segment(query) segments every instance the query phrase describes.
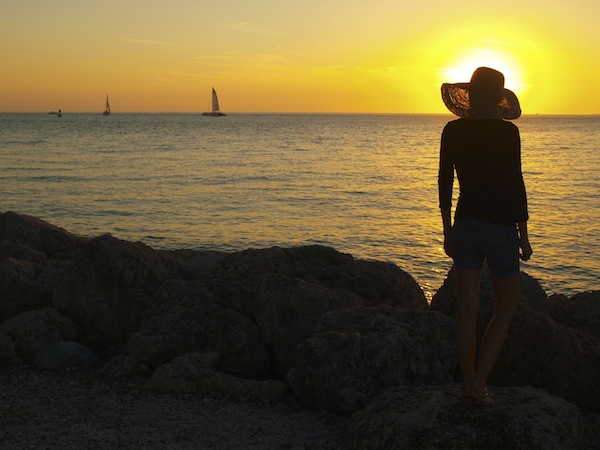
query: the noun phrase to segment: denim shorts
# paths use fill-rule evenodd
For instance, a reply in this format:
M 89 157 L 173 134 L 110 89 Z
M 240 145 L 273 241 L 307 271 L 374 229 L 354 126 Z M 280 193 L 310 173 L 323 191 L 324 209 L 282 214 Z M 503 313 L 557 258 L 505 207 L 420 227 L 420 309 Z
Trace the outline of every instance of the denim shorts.
M 485 259 L 493 278 L 510 278 L 520 273 L 519 241 L 516 227 L 500 225 L 477 219 L 466 218 L 456 219 L 450 235 L 450 248 L 455 266 L 458 270 L 475 269 L 481 269 Z

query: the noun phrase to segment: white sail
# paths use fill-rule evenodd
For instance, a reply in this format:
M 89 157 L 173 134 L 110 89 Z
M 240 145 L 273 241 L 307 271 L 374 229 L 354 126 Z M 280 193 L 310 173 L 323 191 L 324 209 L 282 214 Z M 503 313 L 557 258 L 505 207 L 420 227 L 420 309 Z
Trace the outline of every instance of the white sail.
M 226 114 L 220 112 L 219 104 L 217 94 L 213 86 L 212 90 L 211 105 L 211 112 L 206 112 L 201 115 L 206 116 L 214 116 L 212 117 L 221 116 L 225 116 Z
M 105 110 L 103 113 L 103 115 L 107 116 L 111 114 L 110 105 L 108 95 L 107 93 L 105 105 Z
M 214 88 L 212 88 L 212 112 L 214 113 L 218 113 L 220 112 L 219 107 L 218 98 L 216 92 Z

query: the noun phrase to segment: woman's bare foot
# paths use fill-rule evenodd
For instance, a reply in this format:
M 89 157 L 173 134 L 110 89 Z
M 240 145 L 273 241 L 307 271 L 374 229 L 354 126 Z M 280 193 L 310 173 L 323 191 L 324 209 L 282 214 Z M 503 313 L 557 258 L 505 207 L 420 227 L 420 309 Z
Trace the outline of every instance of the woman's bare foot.
M 481 406 L 495 406 L 495 394 L 488 390 L 484 387 L 469 386 L 463 386 L 461 393 L 461 399 L 471 404 Z

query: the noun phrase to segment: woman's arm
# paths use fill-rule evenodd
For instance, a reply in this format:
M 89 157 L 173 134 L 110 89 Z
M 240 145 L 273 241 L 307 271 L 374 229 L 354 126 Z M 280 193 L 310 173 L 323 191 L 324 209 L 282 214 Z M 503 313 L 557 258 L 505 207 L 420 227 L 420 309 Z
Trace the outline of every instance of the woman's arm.
M 439 205 L 442 219 L 444 238 L 444 250 L 447 255 L 451 257 L 449 244 L 450 240 L 449 238 L 452 227 L 451 208 L 451 204 L 454 176 L 454 164 L 449 154 L 451 145 L 450 135 L 448 124 L 444 129 L 441 140 L 440 151 L 438 179 L 438 183 Z
M 521 249 L 521 253 L 520 258 L 525 261 L 529 260 L 533 252 L 532 248 L 530 244 L 528 234 L 527 221 L 517 223 L 517 227 L 519 235 L 519 244 Z
M 451 210 L 448 208 L 442 208 L 441 213 L 443 226 L 444 242 L 444 250 L 447 256 L 452 256 L 451 253 L 449 244 L 450 242 L 450 233 L 452 229 L 451 214 Z

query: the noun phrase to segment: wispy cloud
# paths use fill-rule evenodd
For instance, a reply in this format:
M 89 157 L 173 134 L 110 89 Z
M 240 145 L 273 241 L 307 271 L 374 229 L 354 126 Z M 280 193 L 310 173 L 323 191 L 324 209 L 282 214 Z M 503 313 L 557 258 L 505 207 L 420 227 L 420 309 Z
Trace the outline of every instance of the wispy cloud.
M 283 33 L 280 29 L 270 28 L 262 26 L 257 25 L 249 21 L 239 21 L 237 22 L 223 22 L 219 24 L 222 28 L 230 30 L 254 35 L 262 37 L 275 38 L 281 38 L 285 37 L 285 33 Z
M 538 48 L 542 49 L 545 48 L 551 48 L 546 44 L 542 43 L 524 39 L 512 39 L 493 37 L 483 37 L 482 40 L 487 43 L 499 46 L 504 46 Z
M 156 46 L 168 47 L 172 47 L 191 48 L 191 45 L 174 42 L 160 41 L 143 39 L 133 38 L 115 38 L 116 41 L 122 42 L 126 42 L 140 44 Z

